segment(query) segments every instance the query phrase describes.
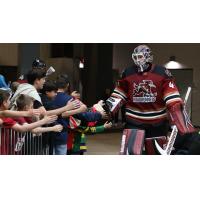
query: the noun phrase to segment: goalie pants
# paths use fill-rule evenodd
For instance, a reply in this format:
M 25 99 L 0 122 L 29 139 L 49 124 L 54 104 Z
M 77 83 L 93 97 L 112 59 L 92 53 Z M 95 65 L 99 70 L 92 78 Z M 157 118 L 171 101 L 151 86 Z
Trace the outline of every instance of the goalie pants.
M 147 138 L 163 136 L 167 136 L 169 129 L 170 128 L 169 125 L 168 121 L 164 121 L 163 123 L 153 125 L 151 124 L 134 124 L 126 123 L 125 128 L 128 129 L 138 129 L 145 130 L 145 137 Z

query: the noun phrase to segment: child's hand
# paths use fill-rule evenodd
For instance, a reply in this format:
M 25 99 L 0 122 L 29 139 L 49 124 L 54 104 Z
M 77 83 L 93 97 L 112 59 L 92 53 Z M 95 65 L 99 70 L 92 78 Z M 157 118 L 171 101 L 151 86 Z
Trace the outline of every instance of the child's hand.
M 43 117 L 44 116 L 46 115 L 46 111 L 44 107 L 40 107 L 39 109 L 40 111 L 40 113 Z
M 53 126 L 53 131 L 56 132 L 61 132 L 63 130 L 63 126 L 61 125 L 57 125 Z
M 28 111 L 28 115 L 29 117 L 36 116 L 40 116 L 41 114 L 41 110 L 39 109 L 29 109 Z
M 104 124 L 104 128 L 107 129 L 111 128 L 112 126 L 112 122 L 108 122 L 108 121 Z
M 100 104 L 102 106 L 105 104 L 103 100 L 99 100 L 97 104 Z
M 43 119 L 45 123 L 46 124 L 50 124 L 56 121 L 58 117 L 56 115 L 52 115 L 50 116 L 45 116 Z
M 68 110 L 73 110 L 79 108 L 80 108 L 80 101 L 78 100 L 74 100 L 72 99 L 68 101 L 67 106 Z
M 104 111 L 100 111 L 101 116 L 102 114 L 102 119 L 108 119 L 109 118 L 108 114 Z

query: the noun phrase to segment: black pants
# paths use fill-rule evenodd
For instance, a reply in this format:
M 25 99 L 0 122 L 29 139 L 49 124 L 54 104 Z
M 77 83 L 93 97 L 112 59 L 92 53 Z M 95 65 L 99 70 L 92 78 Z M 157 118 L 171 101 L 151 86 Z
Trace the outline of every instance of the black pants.
M 126 123 L 125 128 L 128 129 L 140 129 L 145 130 L 145 137 L 147 138 L 163 136 L 167 136 L 169 129 L 170 128 L 169 125 L 168 121 L 165 121 L 159 124 L 134 124 Z

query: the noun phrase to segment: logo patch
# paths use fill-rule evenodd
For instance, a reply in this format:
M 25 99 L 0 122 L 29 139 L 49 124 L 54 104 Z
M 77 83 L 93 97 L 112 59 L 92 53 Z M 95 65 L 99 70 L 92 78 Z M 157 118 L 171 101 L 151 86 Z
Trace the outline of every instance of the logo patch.
M 153 82 L 152 80 L 144 80 L 138 84 L 134 83 L 133 84 L 134 88 L 133 93 L 133 102 L 139 102 L 144 103 L 155 102 L 156 100 L 157 92 L 154 91 L 156 91 L 156 87 Z

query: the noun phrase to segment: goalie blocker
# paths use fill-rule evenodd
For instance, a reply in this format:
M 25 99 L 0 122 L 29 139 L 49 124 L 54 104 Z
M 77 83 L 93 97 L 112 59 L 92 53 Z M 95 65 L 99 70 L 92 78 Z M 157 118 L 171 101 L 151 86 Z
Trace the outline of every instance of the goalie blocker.
M 135 129 L 124 129 L 122 138 L 121 145 L 120 154 L 123 155 L 140 155 L 144 154 L 153 155 L 159 155 L 159 153 L 156 148 L 154 140 L 156 140 L 159 144 L 159 145 L 163 147 L 165 146 L 167 141 L 165 136 L 155 137 L 149 138 L 145 138 L 145 130 Z
M 193 126 L 187 113 L 183 104 L 181 103 L 176 103 L 168 107 L 169 119 L 170 119 L 171 125 L 176 125 L 177 128 L 181 136 L 182 135 L 189 133 L 195 133 L 196 131 L 196 130 Z
M 111 97 L 109 97 L 106 101 L 105 103 L 107 108 L 106 110 L 110 110 L 109 111 L 112 115 L 116 115 L 114 114 L 119 110 L 122 105 L 122 99 Z

